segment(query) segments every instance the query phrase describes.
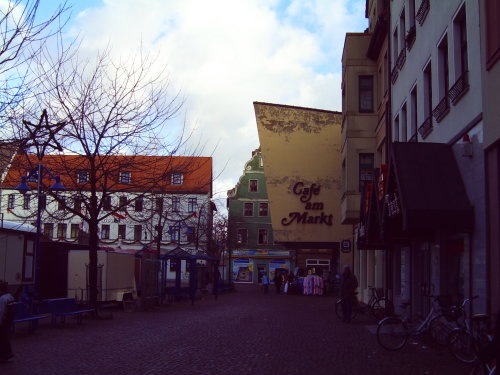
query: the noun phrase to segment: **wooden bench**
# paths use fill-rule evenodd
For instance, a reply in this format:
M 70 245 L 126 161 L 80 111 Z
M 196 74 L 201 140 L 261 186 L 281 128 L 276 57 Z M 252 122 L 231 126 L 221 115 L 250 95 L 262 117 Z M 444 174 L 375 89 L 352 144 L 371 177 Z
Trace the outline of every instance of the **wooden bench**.
M 35 315 L 30 312 L 28 307 L 25 303 L 21 302 L 15 302 L 13 305 L 13 310 L 12 330 L 15 331 L 15 324 L 18 323 L 28 322 L 29 326 L 29 330 L 31 331 L 35 330 L 38 325 L 38 321 L 41 319 L 46 318 L 50 315 Z
M 58 298 L 54 299 L 49 299 L 42 301 L 39 307 L 39 311 L 43 313 L 50 313 L 52 316 L 52 324 L 57 324 L 57 318 L 60 318 L 61 323 L 65 323 L 65 318 L 68 316 L 75 316 L 78 323 L 82 323 L 83 316 L 85 313 L 89 313 L 94 311 L 94 309 L 83 309 L 78 306 L 76 302 L 75 298 Z

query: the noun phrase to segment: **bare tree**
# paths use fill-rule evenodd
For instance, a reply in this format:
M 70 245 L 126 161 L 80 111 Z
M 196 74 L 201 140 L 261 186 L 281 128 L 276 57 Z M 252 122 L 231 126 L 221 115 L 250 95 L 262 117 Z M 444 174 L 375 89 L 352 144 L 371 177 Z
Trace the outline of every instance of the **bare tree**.
M 61 155 L 44 155 L 44 165 L 49 165 L 62 176 L 67 189 L 74 193 L 72 199 L 64 201 L 62 196 L 53 194 L 53 199 L 64 205 L 66 211 L 81 218 L 88 225 L 89 245 L 89 269 L 90 303 L 94 308 L 97 304 L 97 252 L 99 241 L 98 223 L 111 215 L 124 210 L 130 203 L 127 198 L 111 207 L 107 206 L 111 196 L 122 193 L 134 193 L 133 200 L 143 199 L 168 190 L 171 175 L 178 169 L 185 171 L 189 166 L 177 163 L 171 157 L 179 152 L 185 139 L 182 134 L 174 139 L 166 137 L 166 128 L 184 103 L 178 92 L 171 92 L 168 79 L 162 71 L 156 72 L 154 61 L 148 56 L 139 54 L 129 60 L 113 61 L 109 50 L 99 54 L 95 60 L 80 60 L 77 54 L 61 50 L 61 54 L 54 59 L 47 55 L 41 56 L 37 68 L 44 79 L 39 82 L 37 100 L 24 108 L 23 117 L 36 116 L 36 111 L 47 107 L 53 123 L 66 123 L 56 136 L 63 150 Z M 211 194 L 211 173 L 209 177 Z
M 0 113 L 3 117 L 7 107 L 15 108 L 29 93 L 32 88 L 33 77 L 29 73 L 29 67 L 35 57 L 39 55 L 46 41 L 60 32 L 67 21 L 66 15 L 68 10 L 66 2 L 60 4 L 48 18 L 40 19 L 39 14 L 40 0 L 11 0 L 0 3 Z

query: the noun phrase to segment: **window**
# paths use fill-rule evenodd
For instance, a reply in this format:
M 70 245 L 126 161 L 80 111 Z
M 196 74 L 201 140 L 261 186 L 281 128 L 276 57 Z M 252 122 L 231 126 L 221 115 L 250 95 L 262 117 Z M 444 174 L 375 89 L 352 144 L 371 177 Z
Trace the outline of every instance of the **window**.
M 170 259 L 169 262 L 169 268 L 171 272 L 175 272 L 176 270 L 176 264 L 177 266 L 176 260 Z
M 119 199 L 119 210 L 122 211 L 126 211 L 128 203 L 128 198 L 125 196 L 120 196 Z
M 500 33 L 498 27 L 498 21 L 500 18 L 500 5 L 498 0 L 486 0 L 485 4 L 486 12 L 486 54 L 487 62 L 486 69 L 488 70 L 492 68 L 500 56 Z
M 118 235 L 121 240 L 126 239 L 126 225 L 122 224 L 121 224 L 119 225 L 118 226 Z
M 401 112 L 401 131 L 400 138 L 402 142 L 406 142 L 408 138 L 407 137 L 407 107 L 406 103 L 404 103 Z
M 62 239 L 66 238 L 67 226 L 67 224 L 63 223 L 59 223 L 57 226 L 57 238 Z
M 103 224 L 101 227 L 101 239 L 109 239 L 110 237 L 110 225 L 106 224 Z
M 77 212 L 81 212 L 82 210 L 82 206 L 83 202 L 82 198 L 78 197 L 75 197 L 74 200 L 74 210 Z
M 46 209 L 47 197 L 45 194 L 41 193 L 39 196 L 38 203 L 38 207 L 42 210 Z
M 405 49 L 405 45 L 406 35 L 405 36 L 406 30 L 405 14 L 405 10 L 403 7 L 401 14 L 400 13 L 399 25 L 399 29 L 400 33 L 399 38 L 399 51 L 403 50 Z
M 411 92 L 410 97 L 411 97 L 410 110 L 411 121 L 410 125 L 411 129 L 412 141 L 417 141 L 418 116 L 417 109 L 418 111 L 417 94 L 417 86 L 415 86 Z
M 174 196 L 170 199 L 172 200 L 172 210 L 173 212 L 177 212 L 180 211 L 180 197 Z
M 164 208 L 164 206 L 163 197 L 157 197 L 155 200 L 155 204 L 156 212 L 158 213 L 162 213 Z
M 373 180 L 374 158 L 374 154 L 370 153 L 359 153 L 359 192 L 364 192 L 365 184 Z
M 410 28 L 416 27 L 415 26 L 415 0 L 409 0 L 409 4 L 408 8 L 409 12 L 409 24 Z
M 267 229 L 259 229 L 258 232 L 258 244 L 267 244 L 268 242 L 268 233 Z
M 88 183 L 89 181 L 89 171 L 87 170 L 78 170 L 77 173 L 77 183 L 81 184 Z
M 8 209 L 14 209 L 15 205 L 15 194 L 9 194 L 8 197 Z
M 267 217 L 268 215 L 268 203 L 259 203 L 259 216 L 262 217 Z
M 171 178 L 171 183 L 174 185 L 182 185 L 183 183 L 183 173 L 179 172 L 173 172 Z
M 424 118 L 426 119 L 430 117 L 431 116 L 432 106 L 432 75 L 431 62 L 429 62 L 425 68 L 424 71 L 424 78 L 423 82 L 424 86 L 423 85 L 424 95 Z
M 78 238 L 79 234 L 80 228 L 79 224 L 71 224 L 70 231 L 70 236 L 73 240 L 74 239 Z
M 134 225 L 134 241 L 140 241 L 142 238 L 142 225 Z
M 397 115 L 394 120 L 394 124 L 393 129 L 394 127 L 394 134 L 393 138 L 394 142 L 399 142 L 400 140 L 400 126 L 399 115 Z
M 51 239 L 53 238 L 54 228 L 54 224 L 52 223 L 45 223 L 43 229 L 43 235 L 48 238 Z
M 179 239 L 179 229 L 177 225 L 173 225 L 175 226 L 169 226 L 169 230 L 168 232 L 170 235 L 171 241 L 178 241 Z
M 28 194 L 26 194 L 24 195 L 23 208 L 27 210 L 28 209 L 30 209 L 31 201 L 31 196 Z
M 252 179 L 250 180 L 249 181 L 249 191 L 252 192 L 257 192 L 258 190 L 258 180 Z
M 131 172 L 125 171 L 121 171 L 119 174 L 119 183 L 126 184 L 130 184 L 131 182 Z
M 373 87 L 373 76 L 359 76 L 359 112 L 364 113 L 373 112 L 374 108 Z
M 105 198 L 104 196 L 103 206 L 103 210 L 106 211 L 111 211 L 112 209 L 112 200 L 111 196 L 106 196 Z
M 244 216 L 250 217 L 248 216 L 253 216 L 253 203 L 244 203 Z
M 188 211 L 191 212 L 196 212 L 197 210 L 197 199 L 196 197 L 194 198 L 188 198 Z
M 240 227 L 237 231 L 237 243 L 242 245 L 247 244 L 248 238 L 248 234 L 247 229 L 241 228 Z
M 134 207 L 135 211 L 139 212 L 143 211 L 143 197 L 137 197 L 134 202 Z
M 447 96 L 449 88 L 449 71 L 448 52 L 448 48 L 447 35 L 442 40 L 438 47 L 438 69 L 439 85 L 438 90 L 440 100 L 441 99 Z
M 456 70 L 459 74 L 461 76 L 468 71 L 468 57 L 467 30 L 467 26 L 466 24 L 467 20 L 466 16 L 465 5 L 464 5 L 457 16 L 454 22 L 454 27 L 456 42 L 455 40 L 455 45 L 457 53 L 456 60 Z
M 392 43 L 393 51 L 392 49 L 393 55 L 392 66 L 393 68 L 397 66 L 398 55 L 399 51 L 398 40 L 398 28 L 396 27 L 395 31 L 394 29 L 392 40 L 393 40 Z
M 58 199 L 58 210 L 61 211 L 65 210 L 66 206 L 66 198 L 63 196 L 59 196 Z
M 195 242 L 196 235 L 195 228 L 194 226 L 190 226 L 186 228 L 186 233 L 185 231 L 186 236 L 186 240 L 191 243 Z

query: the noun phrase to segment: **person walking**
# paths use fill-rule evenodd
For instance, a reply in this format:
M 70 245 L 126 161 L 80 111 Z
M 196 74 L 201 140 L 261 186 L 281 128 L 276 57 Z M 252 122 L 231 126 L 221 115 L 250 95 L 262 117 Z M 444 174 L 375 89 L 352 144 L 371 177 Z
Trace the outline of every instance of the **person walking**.
M 358 286 L 358 281 L 355 275 L 352 273 L 349 265 L 345 265 L 343 269 L 340 291 L 340 297 L 342 302 L 343 321 L 347 323 L 351 321 L 353 305 L 355 304 L 356 300 L 356 290 Z
M 267 294 L 268 293 L 269 285 L 269 281 L 268 277 L 266 273 L 263 273 L 261 279 L 262 284 L 262 288 L 263 292 Z
M 6 361 L 13 357 L 9 336 L 13 315 L 14 298 L 8 291 L 7 287 L 7 283 L 0 280 L 0 361 Z

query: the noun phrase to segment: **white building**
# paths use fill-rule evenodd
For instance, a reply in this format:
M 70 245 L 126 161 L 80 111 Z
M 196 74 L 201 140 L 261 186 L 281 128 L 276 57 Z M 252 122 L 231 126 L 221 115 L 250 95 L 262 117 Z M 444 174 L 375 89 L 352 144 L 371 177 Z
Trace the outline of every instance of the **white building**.
M 441 1 L 419 0 L 392 0 L 390 4 L 390 24 L 389 31 L 391 83 L 392 139 L 393 145 L 389 162 L 393 176 L 389 176 L 389 194 L 393 194 L 402 211 L 393 214 L 402 216 L 402 232 L 394 249 L 393 267 L 395 280 L 400 282 L 402 290 L 395 291 L 395 298 L 410 299 L 417 312 L 424 311 L 430 301 L 422 294 L 441 294 L 456 298 L 474 295 L 481 296 L 475 303 L 475 310 L 484 312 L 486 308 L 486 274 L 485 192 L 484 171 L 479 3 L 474 0 L 453 0 Z M 412 171 L 412 166 L 424 172 L 418 176 L 404 176 Z M 449 151 L 441 146 L 435 155 L 433 143 L 448 145 Z M 413 186 L 404 190 L 401 181 L 406 179 Z M 448 171 L 451 175 L 442 183 L 436 182 Z M 460 186 L 455 192 L 452 188 L 464 184 L 465 194 L 460 193 Z M 418 218 L 421 224 L 411 227 L 411 220 Z M 422 202 L 420 207 L 416 207 L 417 200 Z M 408 206 L 415 205 L 413 212 Z M 447 158 L 449 152 L 454 158 Z

